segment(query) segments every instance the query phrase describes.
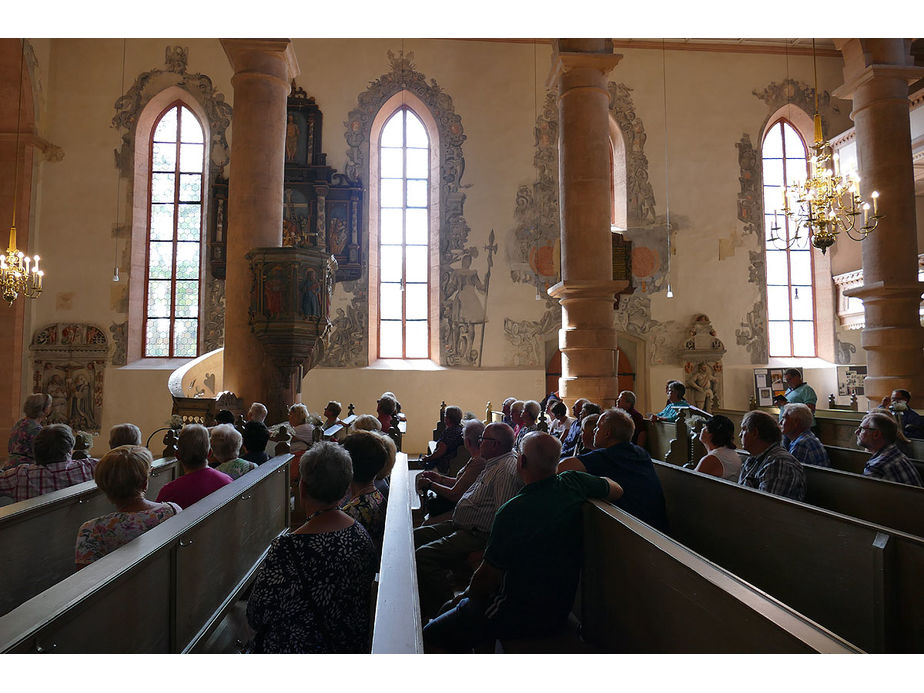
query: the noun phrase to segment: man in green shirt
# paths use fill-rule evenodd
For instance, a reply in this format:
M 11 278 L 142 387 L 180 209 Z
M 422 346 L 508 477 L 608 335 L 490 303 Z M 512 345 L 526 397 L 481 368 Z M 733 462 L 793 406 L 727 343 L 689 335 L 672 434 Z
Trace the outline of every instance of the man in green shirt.
M 565 624 L 574 600 L 582 559 L 582 505 L 589 497 L 616 500 L 622 495 L 622 488 L 610 479 L 573 471 L 556 474 L 561 445 L 557 439 L 545 433 L 533 432 L 525 437 L 517 462 L 517 472 L 526 486 L 497 511 L 483 559 L 467 589 L 424 628 L 424 641 L 427 652 L 469 652 L 479 643 L 491 640 L 542 636 L 556 631 Z

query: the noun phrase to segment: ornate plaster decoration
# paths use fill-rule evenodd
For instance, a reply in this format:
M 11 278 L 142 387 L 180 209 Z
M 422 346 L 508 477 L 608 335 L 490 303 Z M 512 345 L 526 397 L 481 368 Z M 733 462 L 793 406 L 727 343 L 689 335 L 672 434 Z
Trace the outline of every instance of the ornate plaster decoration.
M 812 86 L 787 77 L 781 82 L 771 82 L 763 90 L 753 89 L 752 94 L 765 103 L 768 108 L 768 117 L 787 104 L 791 104 L 798 107 L 810 116 L 814 113 L 815 105 L 815 92 Z M 818 102 L 819 110 L 829 109 L 835 113 L 840 114 L 840 107 L 832 101 L 830 92 L 824 91 L 818 94 Z M 828 122 L 822 114 L 823 128 L 828 131 Z
M 548 309 L 538 321 L 504 319 L 504 332 L 513 349 L 506 352 L 505 357 L 508 366 L 537 368 L 544 367 L 545 353 L 543 336 L 561 326 L 561 317 L 556 318 L 553 311 Z
M 624 141 L 626 154 L 627 220 L 630 228 L 654 223 L 656 219 L 654 194 L 648 178 L 648 161 L 643 149 L 647 138 L 642 120 L 637 116 L 631 97 L 631 88 L 623 84 L 609 82 L 608 89 L 610 98 L 609 105 L 610 113 L 620 130 Z
M 111 358 L 111 364 L 114 366 L 124 366 L 127 362 L 127 320 L 120 323 L 112 323 L 109 328 L 114 348 Z
M 456 271 L 475 272 L 465 265 L 465 258 L 476 257 L 478 250 L 467 245 L 470 229 L 463 215 L 465 197 L 461 180 L 464 170 L 462 145 L 465 140 L 461 117 L 454 110 L 452 97 L 444 91 L 434 79 L 427 82 L 425 75 L 415 69 L 413 52 L 395 54 L 389 50 L 387 54 L 391 70 L 369 83 L 369 88 L 358 96 L 357 107 L 350 111 L 345 124 L 345 138 L 348 146 L 345 176 L 348 181 L 359 184 L 365 179 L 369 160 L 370 132 L 374 119 L 384 103 L 395 94 L 405 90 L 413 94 L 427 106 L 437 125 L 440 148 L 440 177 L 439 184 L 440 206 L 439 234 L 440 270 L 440 333 L 441 363 L 448 365 L 478 365 L 480 357 L 480 346 L 472 349 L 472 336 L 479 321 L 468 314 L 451 318 L 453 306 L 465 301 L 462 294 L 470 283 L 453 278 Z M 368 332 L 352 330 L 355 320 L 349 318 L 348 310 L 343 310 L 343 318 L 335 318 L 330 343 L 336 345 L 350 344 L 351 362 L 361 359 L 360 365 L 366 365 Z M 366 316 L 362 322 L 368 322 L 368 304 L 356 304 L 357 294 L 343 285 L 344 292 L 355 294 L 350 299 L 350 309 L 359 308 Z M 333 366 L 334 353 L 343 353 L 339 346 L 328 353 L 322 365 Z M 337 334 L 341 326 L 351 326 L 352 331 L 344 335 Z M 363 284 L 369 280 L 366 271 Z
M 849 341 L 841 341 L 840 336 L 841 335 L 835 334 L 835 344 L 836 352 L 835 356 L 837 364 L 844 365 L 852 363 L 852 354 L 857 353 L 857 346 L 853 343 Z
M 367 296 L 365 288 L 355 287 L 350 291 L 351 303 L 345 307 L 337 307 L 331 319 L 331 327 L 328 338 L 322 347 L 322 365 L 341 368 L 360 367 L 367 365 L 366 353 L 360 350 L 368 332 Z
M 741 323 L 740 329 L 736 329 L 736 344 L 745 347 L 750 354 L 752 363 L 766 363 L 769 358 L 766 328 L 766 305 L 758 301 L 747 315 L 745 321 Z
M 95 325 L 80 323 L 55 323 L 35 332 L 30 347 L 33 363 L 33 391 L 46 393 L 52 396 L 52 412 L 46 420 L 51 423 L 66 423 L 76 431 L 98 433 L 100 428 L 103 394 L 103 379 L 110 348 L 108 340 L 103 330 Z
M 694 316 L 681 347 L 688 399 L 693 405 L 710 413 L 722 406 L 723 382 L 723 371 L 722 358 L 726 352 L 724 345 L 718 338 L 709 318 L 704 313 Z
M 178 86 L 190 93 L 203 107 L 209 120 L 210 142 L 210 165 L 206 177 L 207 181 L 213 181 L 229 162 L 230 149 L 226 137 L 226 131 L 231 124 L 232 108 L 225 100 L 225 96 L 214 87 L 211 78 L 204 74 L 187 72 L 188 48 L 168 45 L 165 50 L 165 69 L 156 69 L 140 74 L 127 92 L 116 100 L 112 127 L 122 130 L 121 147 L 115 151 L 116 165 L 122 177 L 131 181 L 133 177 L 135 133 L 138 117 L 152 97 L 171 86 Z M 224 323 L 224 282 L 214 278 L 211 268 L 207 267 L 205 272 L 206 280 L 203 309 L 205 317 L 203 328 L 204 349 L 210 351 L 223 345 Z M 132 205 L 124 205 L 129 211 Z

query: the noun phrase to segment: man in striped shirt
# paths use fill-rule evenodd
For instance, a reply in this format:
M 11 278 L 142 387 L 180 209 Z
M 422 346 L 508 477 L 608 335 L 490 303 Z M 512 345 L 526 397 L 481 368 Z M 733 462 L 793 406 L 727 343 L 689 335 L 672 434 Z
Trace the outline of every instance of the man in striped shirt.
M 915 467 L 895 444 L 898 431 L 898 424 L 892 417 L 881 413 L 872 413 L 865 416 L 857 430 L 857 444 L 871 451 L 872 455 L 864 467 L 863 474 L 872 477 L 922 487 L 922 480 Z
M 454 568 L 463 565 L 470 554 L 482 551 L 485 547 L 497 509 L 519 491 L 523 484 L 517 473 L 516 455 L 513 451 L 514 435 L 509 425 L 494 422 L 486 427 L 481 439 L 480 454 L 485 461 L 484 468 L 456 504 L 451 520 L 419 527 L 414 532 L 421 613 L 424 623 L 437 612 L 442 604 L 452 597 L 451 580 L 447 573 Z
M 44 427 L 37 433 L 33 443 L 34 463 L 20 465 L 0 475 L 0 496 L 11 496 L 17 502 L 35 497 L 93 479 L 93 474 L 97 459 L 79 460 L 72 460 L 71 456 L 75 443 L 75 438 L 70 427 L 64 424 L 53 424 Z
M 825 467 L 832 466 L 822 442 L 810 431 L 814 421 L 813 413 L 807 405 L 800 403 L 789 403 L 783 407 L 780 424 L 784 438 L 784 443 L 788 448 L 789 453 L 802 463 Z

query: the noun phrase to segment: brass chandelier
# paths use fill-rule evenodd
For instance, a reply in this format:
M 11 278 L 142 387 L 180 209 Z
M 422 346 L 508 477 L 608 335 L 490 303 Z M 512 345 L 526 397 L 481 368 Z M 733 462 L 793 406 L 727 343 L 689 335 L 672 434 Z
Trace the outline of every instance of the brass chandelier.
M 0 294 L 11 306 L 20 294 L 30 298 L 36 298 L 41 294 L 44 271 L 39 268 L 39 255 L 30 257 L 18 250 L 16 242 L 16 205 L 18 189 L 19 157 L 19 142 L 21 122 L 22 80 L 25 39 L 22 39 L 22 45 L 19 80 L 19 95 L 17 103 L 17 118 L 16 147 L 14 151 L 14 178 L 12 212 L 9 246 L 5 254 L 0 254 Z
M 813 61 L 815 88 L 814 143 L 810 147 L 813 153 L 810 159 L 809 174 L 804 182 L 793 184 L 783 191 L 783 214 L 795 224 L 796 232 L 786 245 L 790 247 L 800 236 L 800 229 L 805 230 L 813 246 L 825 253 L 828 247 L 834 244 L 840 231 L 844 231 L 852 240 L 862 241 L 875 229 L 883 216 L 878 209 L 878 191 L 871 192 L 872 206 L 859 195 L 860 177 L 853 171 L 841 176 L 838 154 L 834 153 L 830 142 L 824 139 L 821 118 L 818 109 L 818 87 L 815 42 L 813 38 Z M 771 240 L 779 240 L 775 212 Z M 859 218 L 862 214 L 862 226 Z

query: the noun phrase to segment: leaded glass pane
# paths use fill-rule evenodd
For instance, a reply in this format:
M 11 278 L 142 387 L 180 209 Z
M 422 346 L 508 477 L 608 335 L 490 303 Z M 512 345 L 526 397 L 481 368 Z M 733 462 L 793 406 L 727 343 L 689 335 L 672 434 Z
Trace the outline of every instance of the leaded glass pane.
M 403 294 L 400 283 L 381 283 L 380 306 L 380 314 L 382 319 L 403 319 L 402 310 Z
M 380 246 L 381 255 L 380 259 L 381 263 L 381 267 L 380 278 L 382 282 L 400 282 L 402 278 L 403 260 L 403 246 Z
M 800 157 L 804 160 L 806 152 L 805 147 L 801 138 L 795 129 L 790 124 L 782 124 L 784 136 L 786 158 L 791 158 Z
M 180 145 L 180 168 L 181 172 L 190 172 L 201 173 L 203 166 L 204 145 L 200 144 L 184 144 Z
M 176 275 L 178 279 L 194 279 L 198 280 L 199 276 L 200 248 L 200 244 L 193 242 L 179 242 L 177 245 L 177 270 Z
M 399 208 L 403 206 L 403 180 L 399 179 L 381 179 L 380 200 L 381 207 Z
M 180 179 L 180 190 L 179 199 L 184 202 L 194 202 L 199 203 L 201 199 L 202 176 L 199 172 L 194 174 L 181 174 Z
M 171 279 L 172 275 L 173 261 L 173 242 L 168 242 L 153 241 L 149 244 L 148 277 L 151 279 Z
M 406 111 L 407 115 L 406 134 L 406 146 L 410 148 L 427 148 L 429 145 L 429 139 L 427 135 L 426 130 L 418 117 L 412 111 Z
M 406 264 L 406 280 L 409 282 L 427 282 L 429 271 L 428 253 L 430 249 L 426 246 L 407 246 L 405 250 Z
M 813 291 L 811 286 L 793 286 L 791 290 L 792 298 L 792 311 L 794 320 L 806 320 L 810 321 L 814 319 Z
M 764 186 L 763 190 L 764 194 L 764 211 L 768 213 L 782 210 L 784 205 L 783 196 L 783 189 L 779 186 Z
M 765 158 L 763 161 L 763 182 L 764 186 L 781 186 L 784 180 L 783 163 L 783 159 L 769 159 Z M 775 204 L 779 205 L 779 201 Z M 781 199 L 778 196 L 777 200 Z
M 791 356 L 790 335 L 790 323 L 787 321 L 770 321 L 768 325 L 770 355 L 775 356 Z
M 151 199 L 152 203 L 165 202 L 173 203 L 174 199 L 175 189 L 175 174 L 171 173 L 152 173 L 152 188 Z
M 381 209 L 381 216 L 380 241 L 383 244 L 402 244 L 402 225 L 403 211 L 400 209 Z
M 177 130 L 177 108 L 173 108 L 162 117 L 155 130 L 153 138 L 153 142 L 176 142 Z
M 816 355 L 815 348 L 815 341 L 814 324 L 810 321 L 797 321 L 793 323 L 793 340 L 794 356 L 805 357 L 813 357 Z
M 173 226 L 173 215 L 174 205 L 172 204 L 151 204 L 151 227 L 150 232 L 151 240 L 172 240 L 174 231 Z
M 192 320 L 176 319 L 174 325 L 174 357 L 195 357 L 197 354 L 197 320 Z
M 204 139 L 203 130 L 198 120 L 189 109 L 183 107 L 181 119 L 181 141 L 185 143 L 203 143 Z
M 194 318 L 198 318 L 198 289 L 199 285 L 198 281 L 178 281 L 176 283 L 175 310 L 175 317 Z
M 383 147 L 381 150 L 381 178 L 402 178 L 404 174 L 404 150 L 400 148 L 389 148 Z
M 406 305 L 405 314 L 406 320 L 426 319 L 428 314 L 427 297 L 427 284 L 409 284 L 405 286 Z
M 764 140 L 762 151 L 762 156 L 766 158 L 783 158 L 782 143 L 781 122 L 778 122 L 769 130 Z
M 790 282 L 794 285 L 812 285 L 811 253 L 807 251 L 790 251 Z
M 429 210 L 417 208 L 416 209 L 406 209 L 406 243 L 428 245 L 428 230 Z
M 156 172 L 174 172 L 176 165 L 176 147 L 174 143 L 154 143 L 152 149 L 152 170 Z
M 789 320 L 789 288 L 786 286 L 768 286 L 768 315 L 770 320 Z
M 169 347 L 170 319 L 148 319 L 146 323 L 145 350 L 145 356 L 150 357 L 164 357 L 169 356 Z
M 407 178 L 425 179 L 429 177 L 429 149 L 407 149 Z
M 428 184 L 427 180 L 407 180 L 407 207 L 426 207 L 428 203 Z
M 768 285 L 784 285 L 788 284 L 788 277 L 786 251 L 774 250 L 766 250 L 767 272 L 767 281 Z
M 201 227 L 201 207 L 197 204 L 181 204 L 179 207 L 179 214 L 177 235 L 179 240 L 200 241 L 201 237 L 200 229 Z
M 396 321 L 392 320 L 380 320 L 379 349 L 381 358 L 403 358 L 402 328 L 402 324 L 400 320 Z
M 805 159 L 786 159 L 786 172 L 788 185 L 791 186 L 804 183 L 807 177 L 807 169 Z
M 406 358 L 427 358 L 429 354 L 427 321 L 408 321 L 406 324 Z
M 155 280 L 148 282 L 147 301 L 147 316 L 150 318 L 169 318 L 171 309 L 170 292 L 171 284 L 171 280 Z
M 392 116 L 383 128 L 380 143 L 381 147 L 403 147 L 404 142 L 403 131 L 403 115 L 404 111 L 399 111 L 393 116 Z

